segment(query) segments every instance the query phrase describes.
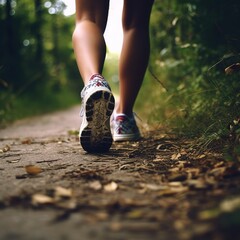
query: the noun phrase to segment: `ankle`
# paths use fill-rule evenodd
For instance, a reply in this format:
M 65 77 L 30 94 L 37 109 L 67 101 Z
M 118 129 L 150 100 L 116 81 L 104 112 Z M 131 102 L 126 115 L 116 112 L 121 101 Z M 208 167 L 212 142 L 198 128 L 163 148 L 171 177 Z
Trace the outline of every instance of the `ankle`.
M 102 74 L 96 73 L 92 75 L 91 76 L 89 80 L 90 81 L 94 79 L 94 78 L 98 78 L 103 79 L 105 78 L 101 75 Z
M 131 118 L 133 115 L 133 111 L 125 111 L 116 109 L 115 114 L 116 115 L 120 115 L 121 114 L 126 115 L 126 116 Z

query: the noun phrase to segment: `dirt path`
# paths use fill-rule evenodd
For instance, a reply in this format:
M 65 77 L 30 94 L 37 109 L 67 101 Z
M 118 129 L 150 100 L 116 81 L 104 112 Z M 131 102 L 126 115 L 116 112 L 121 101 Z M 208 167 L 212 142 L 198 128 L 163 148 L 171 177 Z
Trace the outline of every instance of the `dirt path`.
M 40 239 L 99 239 L 103 240 L 114 239 L 210 239 L 218 240 L 235 238 L 239 236 L 240 218 L 240 171 L 239 164 L 224 161 L 222 155 L 215 152 L 197 152 L 189 140 L 178 139 L 159 131 L 145 133 L 143 140 L 134 143 L 114 144 L 108 154 L 91 155 L 84 152 L 79 145 L 75 130 L 79 127 L 78 106 L 69 110 L 17 122 L 5 129 L 0 130 L 0 239 Z

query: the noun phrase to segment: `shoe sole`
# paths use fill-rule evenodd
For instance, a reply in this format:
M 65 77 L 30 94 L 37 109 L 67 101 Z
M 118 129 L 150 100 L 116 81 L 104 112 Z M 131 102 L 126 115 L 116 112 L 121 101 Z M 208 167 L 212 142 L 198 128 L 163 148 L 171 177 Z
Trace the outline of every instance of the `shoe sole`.
M 85 106 L 85 113 L 83 119 L 85 121 L 83 130 L 80 133 L 80 143 L 85 151 L 90 152 L 107 152 L 111 146 L 113 141 L 110 128 L 110 117 L 114 109 L 115 101 L 113 96 L 110 91 L 101 90 L 93 93 L 88 97 Z

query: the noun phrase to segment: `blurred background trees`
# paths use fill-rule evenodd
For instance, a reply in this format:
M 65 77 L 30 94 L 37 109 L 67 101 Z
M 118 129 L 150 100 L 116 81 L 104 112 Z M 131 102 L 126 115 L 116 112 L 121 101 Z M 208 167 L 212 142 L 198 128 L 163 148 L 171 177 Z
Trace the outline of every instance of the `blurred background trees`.
M 211 143 L 212 139 L 223 139 L 230 131 L 228 126 L 239 119 L 240 89 L 239 69 L 240 55 L 240 29 L 237 25 L 240 21 L 240 0 L 181 0 L 155 0 L 151 20 L 151 35 L 152 49 L 148 72 L 136 104 L 136 109 L 140 116 L 152 126 L 164 125 L 176 130 L 179 133 L 208 138 L 207 143 Z M 74 16 L 66 17 L 63 13 L 65 6 L 61 0 L 0 0 L 0 119 L 8 122 L 12 118 L 17 118 L 52 110 L 77 103 L 82 86 L 76 65 L 72 45 L 71 38 L 74 25 Z M 107 59 L 104 71 L 114 89 L 117 84 L 116 78 L 117 72 L 116 58 L 112 57 Z
M 17 118 L 27 115 L 35 114 L 47 111 L 53 110 L 60 105 L 66 106 L 75 102 L 78 95 L 77 91 L 75 87 L 78 86 L 78 91 L 82 87 L 75 61 L 72 47 L 71 38 L 74 25 L 74 17 L 67 17 L 62 14 L 65 7 L 64 3 L 59 0 L 46 1 L 42 0 L 36 0 L 32 1 L 26 0 L 19 1 L 11 0 L 2 0 L 0 3 L 0 45 L 1 52 L 0 57 L 0 118 L 6 120 L 12 117 Z M 67 93 L 67 97 L 63 94 Z M 68 94 L 71 92 L 75 94 Z M 25 106 L 24 109 L 21 105 Z

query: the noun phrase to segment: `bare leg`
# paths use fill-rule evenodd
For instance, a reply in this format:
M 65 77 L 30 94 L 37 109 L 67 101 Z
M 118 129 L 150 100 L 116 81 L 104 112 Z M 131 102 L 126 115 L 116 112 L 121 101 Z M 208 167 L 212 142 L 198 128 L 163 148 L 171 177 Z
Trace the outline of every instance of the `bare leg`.
M 86 85 L 93 74 L 101 74 L 103 68 L 106 52 L 106 46 L 103 34 L 105 30 L 107 19 L 108 14 L 109 0 L 76 0 L 76 26 L 73 35 L 73 45 L 79 70 L 83 80 Z
M 132 115 L 133 107 L 144 77 L 148 63 L 149 57 L 150 46 L 149 35 L 149 21 L 153 0 L 124 0 L 123 14 L 122 18 L 123 30 L 124 35 L 123 44 L 119 65 L 120 91 L 120 101 L 118 106 L 116 110 L 117 113 L 123 113 L 130 116 Z
M 95 74 L 101 74 L 103 68 L 106 52 L 106 45 L 103 35 L 105 30 L 108 14 L 109 4 L 109 0 L 76 0 L 76 26 L 73 35 L 73 44 L 79 70 L 85 85 L 81 93 L 82 101 L 82 108 L 81 115 L 82 119 L 79 134 L 79 139 L 83 149 L 88 152 L 104 152 L 108 151 L 112 143 L 112 137 L 110 127 L 110 117 L 114 108 L 114 98 L 107 83 L 103 77 Z M 92 80 L 89 85 L 90 78 Z

